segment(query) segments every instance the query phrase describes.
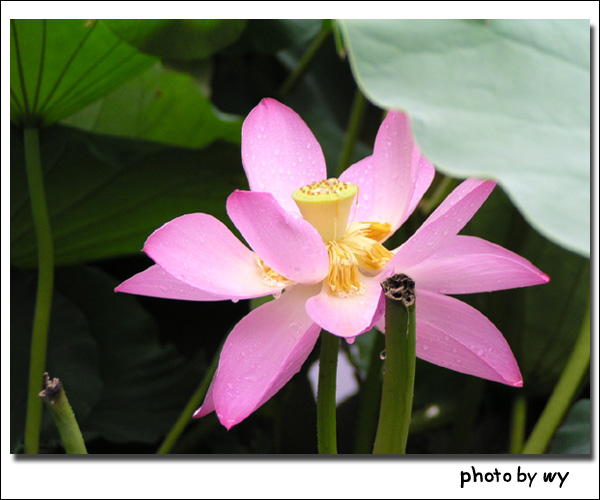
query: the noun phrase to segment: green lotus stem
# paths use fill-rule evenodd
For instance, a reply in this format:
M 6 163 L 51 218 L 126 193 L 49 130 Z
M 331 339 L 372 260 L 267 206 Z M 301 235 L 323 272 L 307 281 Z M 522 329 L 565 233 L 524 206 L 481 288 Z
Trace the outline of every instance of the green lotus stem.
M 28 181 L 32 213 L 38 248 L 38 276 L 37 293 L 32 336 L 30 357 L 29 381 L 24 446 L 26 454 L 37 454 L 39 450 L 39 437 L 40 433 L 43 407 L 38 395 L 42 385 L 45 368 L 54 276 L 54 254 L 53 243 L 45 194 L 41 162 L 39 139 L 39 132 L 37 128 L 24 128 L 24 137 L 25 161 Z
M 292 72 L 283 83 L 279 91 L 279 95 L 280 99 L 284 99 L 289 93 L 298 81 L 304 74 L 327 39 L 331 31 L 331 27 L 323 26 L 319 32 L 312 41 L 306 52 L 305 52 Z
M 64 389 L 61 382 L 58 378 L 50 379 L 48 373 L 44 373 L 44 387 L 43 391 L 39 393 L 39 397 L 44 401 L 50 410 L 64 446 L 67 454 L 87 454 L 87 449 L 73 411 L 69 403 Z
M 458 185 L 460 181 L 450 177 L 444 176 L 437 185 L 431 195 L 427 199 L 423 198 L 419 204 L 419 210 L 425 215 L 429 215 L 454 189 Z
M 557 384 L 547 403 L 530 436 L 521 450 L 521 454 L 539 454 L 544 453 L 549 443 L 567 412 L 585 375 L 589 371 L 590 353 L 590 306 L 588 298 L 587 308 L 579 335 L 572 352 Z
M 208 388 L 218 366 L 221 348 L 219 348 L 214 357 L 211 364 L 198 387 L 188 401 L 182 412 L 158 449 L 156 454 L 169 454 L 192 419 L 193 412 L 200 406 L 208 390 Z
M 317 424 L 318 450 L 320 454 L 337 454 L 336 413 L 336 384 L 337 368 L 339 345 L 339 338 L 323 330 L 320 337 L 321 343 L 317 397 Z
M 381 283 L 386 299 L 385 325 L 386 331 L 386 361 L 378 426 L 373 450 L 373 454 L 406 454 L 406 446 L 411 418 L 414 389 L 416 358 L 416 327 L 414 281 L 404 274 L 396 274 Z
M 358 454 L 367 454 L 371 452 L 378 418 L 378 403 L 381 399 L 381 378 L 382 366 L 381 353 L 385 347 L 385 337 L 377 331 L 372 333 L 375 337 L 373 343 L 366 378 L 361 388 L 354 447 L 354 452 Z
M 515 398 L 513 402 L 511 432 L 511 437 L 509 453 L 514 454 L 518 454 L 524 445 L 526 425 L 527 413 L 527 401 L 525 396 L 521 391 Z
M 357 87 L 352 104 L 351 112 L 341 156 L 338 165 L 337 171 L 339 176 L 349 165 L 351 157 L 353 152 L 358 134 L 360 131 L 363 120 L 367 102 L 362 92 Z

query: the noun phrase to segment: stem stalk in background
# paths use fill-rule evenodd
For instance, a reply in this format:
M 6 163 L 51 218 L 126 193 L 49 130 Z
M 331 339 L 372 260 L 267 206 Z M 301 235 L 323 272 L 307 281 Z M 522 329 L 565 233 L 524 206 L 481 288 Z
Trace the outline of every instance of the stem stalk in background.
M 516 396 L 513 402 L 512 413 L 511 432 L 509 453 L 514 454 L 518 454 L 524 445 L 527 416 L 527 400 L 525 395 L 520 391 Z
M 336 405 L 336 384 L 337 368 L 339 345 L 339 338 L 323 330 L 320 337 L 321 343 L 317 397 L 317 424 L 318 446 L 319 454 L 337 454 Z
M 26 454 L 37 454 L 39 450 L 39 437 L 40 433 L 43 407 L 42 402 L 38 396 L 43 380 L 45 370 L 48 334 L 52 299 L 54 272 L 54 250 L 43 180 L 39 140 L 39 132 L 37 128 L 24 128 L 24 137 L 25 160 L 31 205 L 38 250 L 38 276 L 37 293 L 32 335 L 30 358 L 29 380 L 24 445 Z
M 289 93 L 306 71 L 321 48 L 327 39 L 332 29 L 324 26 L 315 37 L 312 41 L 306 52 L 302 56 L 295 68 L 289 75 L 282 85 L 278 93 L 281 100 L 285 99 Z
M 222 345 L 215 354 L 211 364 L 198 387 L 188 401 L 182 412 L 160 446 L 156 453 L 159 454 L 169 454 L 188 425 L 192 420 L 192 416 L 194 412 L 201 404 L 208 390 L 208 388 L 218 366 Z
M 589 371 L 590 353 L 590 305 L 589 300 L 581 329 L 572 352 L 559 380 L 544 409 L 530 436 L 521 450 L 521 454 L 540 454 L 544 453 L 554 434 L 564 418 L 585 375 Z
M 354 97 L 351 110 L 350 117 L 340 159 L 338 164 L 337 173 L 338 177 L 350 164 L 352 155 L 358 135 L 361 129 L 367 102 L 360 89 L 357 88 Z

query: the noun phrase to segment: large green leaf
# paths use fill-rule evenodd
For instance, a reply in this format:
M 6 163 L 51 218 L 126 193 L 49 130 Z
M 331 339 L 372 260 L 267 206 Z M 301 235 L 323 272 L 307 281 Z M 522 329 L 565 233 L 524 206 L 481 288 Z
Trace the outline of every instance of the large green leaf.
M 55 247 L 56 264 L 59 265 L 139 252 L 146 238 L 158 227 L 177 216 L 192 212 L 208 212 L 227 222 L 225 199 L 235 189 L 247 186 L 241 165 L 239 147 L 223 143 L 216 143 L 205 149 L 194 151 L 88 134 L 63 127 L 52 127 L 41 133 L 41 152 L 48 206 Z M 36 266 L 36 242 L 33 228 L 23 161 L 23 147 L 19 129 L 11 132 L 11 263 L 20 266 Z
M 240 144 L 242 119 L 221 113 L 215 109 L 209 100 L 191 76 L 165 69 L 158 63 L 100 100 L 64 120 L 64 124 L 99 133 L 154 141 L 187 147 L 202 147 L 218 139 L 223 139 Z
M 588 20 L 508 20 L 474 21 L 440 20 L 421 21 L 409 20 L 349 20 L 339 22 L 354 74 L 360 87 L 372 101 L 383 107 L 407 110 L 412 117 L 414 132 L 423 152 L 443 171 L 458 177 L 477 176 L 497 179 L 527 220 L 543 234 L 566 248 L 589 256 L 590 198 L 590 86 L 590 29 Z
M 11 62 L 10 72 L 11 94 L 11 122 L 26 126 L 41 126 L 51 124 L 68 116 L 108 93 L 155 62 L 154 58 L 140 53 L 134 48 L 120 39 L 100 21 L 88 20 L 28 20 L 11 20 Z
M 113 19 L 104 21 L 117 35 L 143 52 L 157 56 L 163 59 L 178 61 L 188 61 L 206 58 L 234 42 L 244 31 L 247 21 L 242 19 L 213 20 L 209 19 L 161 20 L 155 19 Z
M 551 448 L 551 452 L 557 454 L 590 454 L 591 448 L 591 404 L 589 399 L 583 399 L 574 404 L 561 427 L 556 432 Z

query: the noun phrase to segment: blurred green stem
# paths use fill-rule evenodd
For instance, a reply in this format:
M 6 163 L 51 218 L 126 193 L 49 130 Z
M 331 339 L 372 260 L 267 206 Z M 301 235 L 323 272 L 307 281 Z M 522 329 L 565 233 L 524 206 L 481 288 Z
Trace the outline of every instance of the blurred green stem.
M 441 178 L 441 179 L 430 196 L 421 200 L 419 204 L 419 208 L 423 215 L 429 215 L 452 191 L 459 183 L 459 180 L 445 176 Z
M 530 436 L 521 450 L 521 454 L 539 454 L 544 453 L 552 437 L 566 414 L 585 375 L 589 369 L 590 355 L 590 305 L 589 298 L 581 330 L 569 359 L 556 386 Z
M 39 438 L 41 425 L 43 405 L 38 395 L 43 382 L 43 375 L 45 370 L 48 334 L 51 309 L 54 273 L 54 250 L 44 187 L 41 160 L 39 138 L 39 132 L 37 128 L 24 128 L 24 140 L 25 160 L 31 205 L 38 250 L 38 276 L 37 293 L 31 344 L 28 394 L 24 446 L 26 454 L 37 454 L 39 450 Z
M 381 283 L 386 297 L 385 311 L 386 345 L 386 360 L 379 419 L 373 452 L 375 454 L 405 454 L 412 412 L 416 359 L 416 328 L 414 282 L 404 275 L 395 275 Z M 406 289 L 410 289 L 409 296 Z
M 378 331 L 372 331 L 374 337 L 368 369 L 366 378 L 361 388 L 360 395 L 360 404 L 358 413 L 354 452 L 358 454 L 367 454 L 371 452 L 377 423 L 378 411 L 378 403 L 381 399 L 381 376 L 382 366 L 381 353 L 385 347 L 385 336 Z
M 339 345 L 339 338 L 323 330 L 320 337 L 321 343 L 317 397 L 317 422 L 318 450 L 319 454 L 337 454 L 336 404 L 336 384 L 337 368 Z
M 511 432 L 511 437 L 509 453 L 514 454 L 518 454 L 523 446 L 525 437 L 527 413 L 527 401 L 524 393 L 519 392 L 513 400 Z
M 201 404 L 208 390 L 211 381 L 216 371 L 222 347 L 222 345 L 217 351 L 213 359 L 211 364 L 198 387 L 188 401 L 179 417 L 167 435 L 157 451 L 157 454 L 169 454 L 175 445 L 189 423 L 191 422 L 193 413 Z
M 58 378 L 50 379 L 48 373 L 44 373 L 44 387 L 43 391 L 39 393 L 39 397 L 45 402 L 50 410 L 56 426 L 60 435 L 67 454 L 87 454 L 87 450 L 78 424 L 73 411 L 69 403 L 63 386 Z
M 338 177 L 350 164 L 351 158 L 355 146 L 356 140 L 361 128 L 367 103 L 366 99 L 361 91 L 357 87 L 354 97 L 351 110 L 350 117 L 344 142 L 342 153 L 338 164 L 337 173 Z
M 289 93 L 298 81 L 304 74 L 327 39 L 331 31 L 331 27 L 323 26 L 319 32 L 312 41 L 306 52 L 303 55 L 294 69 L 289 75 L 282 85 L 279 91 L 279 98 L 283 100 Z

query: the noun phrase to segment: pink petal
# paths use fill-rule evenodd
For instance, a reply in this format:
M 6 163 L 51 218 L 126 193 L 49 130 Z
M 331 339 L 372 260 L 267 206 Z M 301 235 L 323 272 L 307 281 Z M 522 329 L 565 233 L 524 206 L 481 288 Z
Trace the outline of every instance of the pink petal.
M 373 174 L 371 216 L 370 220 L 391 223 L 393 230 L 397 229 L 405 218 L 414 193 L 419 167 L 419 162 L 413 162 L 414 143 L 408 115 L 394 111 L 390 111 L 379 129 L 375 142 L 373 156 Z
M 417 289 L 416 314 L 417 356 L 432 363 L 460 372 L 518 387 L 522 387 L 522 378 L 516 361 L 508 344 L 498 329 L 483 315 L 478 311 L 457 299 L 419 289 Z
M 465 226 L 487 198 L 495 186 L 495 182 L 476 179 L 468 179 L 459 185 L 430 216 L 413 236 L 401 246 L 397 250 L 395 255 L 386 266 L 387 269 L 393 269 L 397 272 L 404 272 L 404 270 L 415 266 L 439 250 Z
M 266 285 L 263 281 L 263 273 L 257 264 L 255 254 L 242 244 L 222 222 L 212 216 L 205 214 L 197 213 L 182 216 L 167 223 L 153 233 L 146 242 L 144 250 L 157 264 L 176 279 L 192 287 L 217 295 L 233 299 L 238 299 L 262 296 L 278 292 L 279 288 Z
M 269 267 L 294 282 L 306 284 L 314 284 L 321 281 L 328 274 L 329 264 L 328 253 L 321 237 L 311 224 L 300 217 L 285 211 L 271 194 L 245 191 L 236 191 L 227 199 L 227 208 L 229 216 L 251 247 Z
M 220 296 L 191 286 L 177 279 L 168 273 L 157 264 L 137 274 L 120 284 L 114 291 L 139 295 L 172 299 L 196 301 L 215 301 L 228 299 L 229 297 Z
M 550 278 L 534 266 L 526 259 L 500 246 L 479 238 L 468 236 L 456 236 L 446 242 L 442 248 L 430 257 L 416 265 L 403 271 L 413 279 L 420 288 L 439 293 L 450 294 L 475 293 L 515 288 L 547 283 Z
M 215 411 L 214 396 L 214 387 L 216 376 L 214 376 L 210 384 L 201 407 L 196 410 L 193 414 L 193 418 L 200 418 L 205 416 Z
M 320 329 L 306 314 L 305 305 L 306 299 L 319 290 L 317 286 L 307 287 L 299 285 L 284 292 L 280 298 L 267 303 L 252 311 L 235 326 L 225 343 L 221 355 L 211 394 L 218 417 L 222 424 L 229 429 L 243 420 L 273 396 L 297 373 L 312 350 L 318 338 Z M 212 407 L 209 398 L 196 415 L 208 413 Z
M 349 222 L 374 221 L 375 219 L 372 213 L 373 187 L 373 156 L 369 156 L 351 166 L 340 176 L 340 180 L 344 182 L 349 182 L 359 186 L 359 191 L 356 208 Z M 431 184 L 435 174 L 435 170 L 433 166 L 421 153 L 416 143 L 413 148 L 412 163 L 412 168 L 417 171 L 417 176 L 413 194 L 408 209 L 398 224 L 399 227 L 412 213 Z M 398 228 L 392 227 L 392 233 Z
M 373 157 L 369 156 L 351 166 L 340 175 L 340 181 L 354 184 L 359 187 L 355 210 L 351 213 L 349 223 L 356 222 L 372 221 L 371 214 L 372 191 L 373 173 L 372 161 Z
M 370 329 L 383 313 L 384 300 L 380 282 L 385 276 L 380 275 L 372 278 L 362 277 L 362 281 L 365 286 L 365 294 L 349 297 L 339 297 L 332 293 L 328 285 L 324 282 L 320 293 L 307 301 L 306 308 L 308 315 L 322 328 L 335 335 L 343 337 L 354 337 Z
M 242 159 L 251 190 L 272 193 L 284 209 L 298 213 L 298 209 L 291 197 L 292 192 L 315 181 L 320 181 L 327 177 L 325 160 L 320 146 L 306 124 L 293 110 L 273 99 L 268 98 L 262 100 L 250 113 L 244 122 L 242 130 Z

